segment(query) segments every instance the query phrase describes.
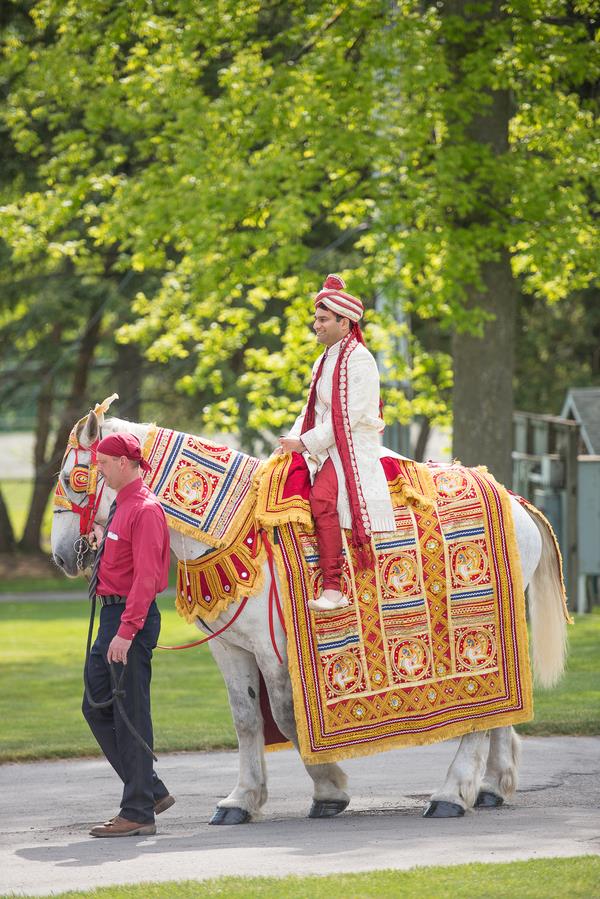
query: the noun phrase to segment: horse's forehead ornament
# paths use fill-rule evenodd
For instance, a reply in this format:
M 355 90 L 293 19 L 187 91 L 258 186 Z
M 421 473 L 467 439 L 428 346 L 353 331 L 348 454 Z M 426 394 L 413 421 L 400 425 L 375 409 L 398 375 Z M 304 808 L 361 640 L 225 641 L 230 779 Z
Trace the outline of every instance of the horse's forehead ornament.
M 98 436 L 88 447 L 80 443 L 80 437 L 89 418 L 90 412 L 75 424 L 71 431 L 61 466 L 61 473 L 64 469 L 69 455 L 74 452 L 74 463 L 69 473 L 69 486 L 74 493 L 87 495 L 88 501 L 86 506 L 82 506 L 70 500 L 59 476 L 54 496 L 53 504 L 55 508 L 71 511 L 80 515 L 80 531 L 82 536 L 88 533 L 91 526 L 100 501 L 101 493 L 97 495 L 97 483 L 98 479 L 96 449 L 99 442 Z M 101 402 L 96 404 L 93 411 L 100 425 L 105 414 L 114 400 L 118 398 L 118 394 L 114 393 Z M 90 455 L 89 465 L 79 460 L 79 453 Z

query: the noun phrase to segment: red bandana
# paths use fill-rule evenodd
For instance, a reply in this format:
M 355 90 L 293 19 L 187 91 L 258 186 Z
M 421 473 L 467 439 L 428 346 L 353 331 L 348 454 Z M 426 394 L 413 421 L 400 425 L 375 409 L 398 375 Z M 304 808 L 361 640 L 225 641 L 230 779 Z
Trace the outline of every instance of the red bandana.
M 143 457 L 140 442 L 136 436 L 126 433 L 116 433 L 104 437 L 99 443 L 97 447 L 97 452 L 105 455 L 117 457 L 125 456 L 126 458 L 139 463 L 142 470 L 146 472 L 150 470 L 150 465 Z

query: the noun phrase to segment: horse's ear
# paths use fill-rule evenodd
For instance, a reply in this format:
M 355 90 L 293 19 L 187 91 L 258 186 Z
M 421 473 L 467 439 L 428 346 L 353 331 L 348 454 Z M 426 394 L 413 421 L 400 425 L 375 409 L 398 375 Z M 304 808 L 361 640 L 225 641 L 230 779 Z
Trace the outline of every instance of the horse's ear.
M 80 444 L 85 447 L 91 446 L 100 436 L 100 428 L 97 415 L 94 411 L 90 411 L 87 419 L 81 430 L 77 435 Z

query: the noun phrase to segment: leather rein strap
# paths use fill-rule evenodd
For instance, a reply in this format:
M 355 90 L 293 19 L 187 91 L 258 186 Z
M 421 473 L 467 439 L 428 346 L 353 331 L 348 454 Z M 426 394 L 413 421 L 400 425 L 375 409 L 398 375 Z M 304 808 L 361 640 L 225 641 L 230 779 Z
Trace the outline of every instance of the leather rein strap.
M 88 669 L 94 625 L 96 606 L 96 594 L 90 589 L 89 593 L 90 605 L 90 621 L 89 625 L 84 668 L 84 687 L 87 701 L 93 709 L 105 708 L 115 703 L 123 721 L 133 737 L 141 746 L 147 752 L 151 755 L 154 761 L 158 760 L 152 749 L 135 728 L 131 722 L 122 704 L 122 698 L 126 695 L 122 685 L 126 671 L 126 665 L 121 665 L 121 671 L 118 677 L 115 663 L 111 662 L 110 667 L 112 687 L 112 692 L 110 698 L 102 702 L 97 702 L 92 698 L 88 680 Z
M 284 663 L 277 646 L 274 630 L 274 608 L 276 608 L 279 619 L 285 634 L 286 629 L 279 595 L 275 577 L 273 551 L 265 529 L 261 529 L 260 533 L 267 552 L 271 579 L 269 594 L 269 628 L 273 648 L 280 664 Z M 242 600 L 234 615 L 223 627 L 207 636 L 195 641 L 175 646 L 157 644 L 157 648 L 163 650 L 174 651 L 191 648 L 201 645 L 220 635 L 230 627 L 244 610 L 249 597 L 245 596 Z

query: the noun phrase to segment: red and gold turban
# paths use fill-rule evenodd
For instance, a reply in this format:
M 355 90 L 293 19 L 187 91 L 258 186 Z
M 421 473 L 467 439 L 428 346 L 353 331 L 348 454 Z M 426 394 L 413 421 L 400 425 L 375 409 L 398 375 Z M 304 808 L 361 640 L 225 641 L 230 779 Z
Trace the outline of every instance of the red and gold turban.
M 347 318 L 353 322 L 358 322 L 362 317 L 364 313 L 364 307 L 360 299 L 356 298 L 345 292 L 345 283 L 341 276 L 330 274 L 326 279 L 321 290 L 314 299 L 315 309 L 318 305 L 322 305 L 337 315 Z

